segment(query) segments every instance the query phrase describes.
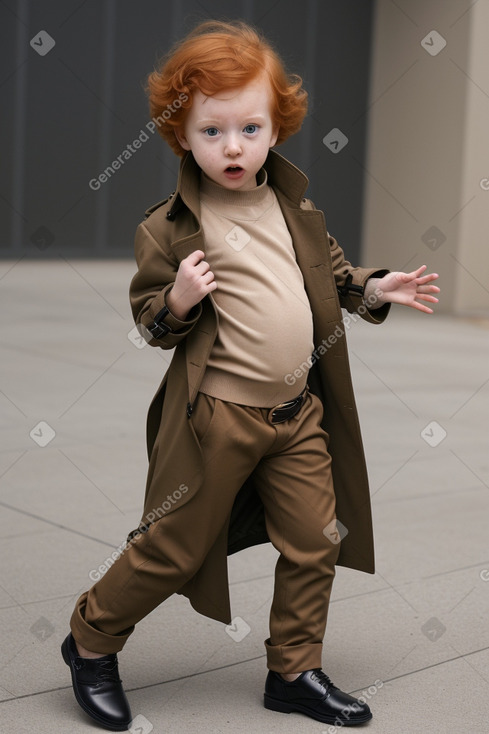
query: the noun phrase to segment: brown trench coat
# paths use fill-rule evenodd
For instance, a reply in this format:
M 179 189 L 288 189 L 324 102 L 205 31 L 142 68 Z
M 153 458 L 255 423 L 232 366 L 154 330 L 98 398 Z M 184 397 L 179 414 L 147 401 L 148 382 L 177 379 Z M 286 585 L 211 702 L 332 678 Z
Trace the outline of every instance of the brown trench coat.
M 353 268 L 334 239 L 327 232 L 323 213 L 303 197 L 309 181 L 303 173 L 275 151 L 270 151 L 265 164 L 269 183 L 274 189 L 291 235 L 313 314 L 315 346 L 323 344 L 323 353 L 310 368 L 308 385 L 321 399 L 324 406 L 323 426 L 330 437 L 329 447 L 337 505 L 337 517 L 349 531 L 342 541 L 338 564 L 374 573 L 373 539 L 369 490 L 362 442 L 350 374 L 341 308 L 354 312 L 362 305 L 361 293 L 344 290 L 346 278 L 351 274 L 351 284 L 363 287 L 368 277 L 385 275 L 386 270 Z M 171 314 L 163 320 L 173 331 L 158 339 L 152 338 L 149 344 L 166 349 L 176 348 L 171 363 L 149 408 L 147 427 L 147 447 L 150 461 L 141 527 L 158 517 L 157 509 L 168 515 L 190 500 L 201 486 L 204 472 L 201 450 L 193 428 L 191 413 L 218 328 L 217 313 L 212 297 L 207 295 L 190 313 L 186 322 L 177 321 Z M 164 306 L 165 293 L 172 287 L 179 262 L 197 249 L 205 250 L 200 224 L 199 181 L 200 169 L 189 152 L 182 161 L 176 192 L 168 199 L 150 208 L 136 232 L 135 253 L 138 269 L 130 287 L 130 301 L 136 323 L 147 327 Z M 226 555 L 253 545 L 269 541 L 266 531 L 263 506 L 250 478 L 239 492 L 229 519 L 198 571 L 178 592 L 187 596 L 197 612 L 225 623 L 231 621 Z M 363 318 L 372 323 L 382 323 L 390 309 L 388 303 L 375 311 L 360 309 Z

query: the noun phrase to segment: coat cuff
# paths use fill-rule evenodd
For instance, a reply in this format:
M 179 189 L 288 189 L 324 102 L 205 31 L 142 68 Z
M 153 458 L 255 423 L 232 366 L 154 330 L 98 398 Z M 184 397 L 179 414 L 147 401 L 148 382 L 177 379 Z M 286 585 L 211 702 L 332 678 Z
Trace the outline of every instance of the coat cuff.
M 387 303 L 376 309 L 369 309 L 369 305 L 364 299 L 364 292 L 367 281 L 372 277 L 381 278 L 391 271 L 385 269 L 365 268 L 357 268 L 352 271 L 348 275 L 343 286 L 338 286 L 338 292 L 341 306 L 351 313 L 357 312 L 365 320 L 371 323 L 378 324 L 383 322 L 387 316 L 389 312 L 391 304 Z
M 141 325 L 146 335 L 146 340 L 149 341 L 154 339 L 159 340 L 163 339 L 168 333 L 177 333 L 179 337 L 185 336 L 193 327 L 201 314 L 202 308 L 200 303 L 193 307 L 188 314 L 189 318 L 182 320 L 178 319 L 169 309 L 166 304 L 166 297 L 174 283 L 170 283 L 154 298 Z

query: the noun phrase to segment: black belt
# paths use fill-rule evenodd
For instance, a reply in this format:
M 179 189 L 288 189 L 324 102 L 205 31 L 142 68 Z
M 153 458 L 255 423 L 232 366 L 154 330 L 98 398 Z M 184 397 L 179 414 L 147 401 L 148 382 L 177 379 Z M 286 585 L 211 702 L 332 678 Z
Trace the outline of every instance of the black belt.
M 307 394 L 308 386 L 306 386 L 299 396 L 291 400 L 279 404 L 273 408 L 270 409 L 269 415 L 269 419 L 272 424 L 282 423 L 288 420 L 297 414 L 301 408 Z

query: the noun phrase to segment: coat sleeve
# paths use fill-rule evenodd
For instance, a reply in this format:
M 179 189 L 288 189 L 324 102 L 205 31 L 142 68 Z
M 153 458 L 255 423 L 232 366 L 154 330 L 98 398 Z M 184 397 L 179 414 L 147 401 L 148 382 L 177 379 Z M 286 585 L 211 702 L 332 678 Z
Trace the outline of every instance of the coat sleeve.
M 340 306 L 351 313 L 357 313 L 368 322 L 376 324 L 383 322 L 389 313 L 391 304 L 387 303 L 376 309 L 369 309 L 362 297 L 367 280 L 372 277 L 380 278 L 391 272 L 386 269 L 354 267 L 346 258 L 342 249 L 334 237 L 328 233 L 329 244 L 334 276 L 338 294 Z M 307 199 L 302 202 L 302 209 L 317 209 L 312 201 Z
M 160 315 L 166 304 L 165 300 L 168 292 L 173 287 L 179 263 L 171 251 L 169 243 L 157 241 L 143 221 L 137 228 L 135 239 L 135 256 L 138 269 L 131 282 L 130 289 L 130 302 L 134 320 L 140 332 L 151 346 L 157 346 L 164 349 L 172 349 L 187 336 L 197 322 L 202 312 L 202 304 L 198 304 L 191 310 L 186 321 L 179 320 L 168 310 L 160 321 Z M 157 338 L 153 337 L 149 330 L 155 323 L 159 323 L 170 330 Z

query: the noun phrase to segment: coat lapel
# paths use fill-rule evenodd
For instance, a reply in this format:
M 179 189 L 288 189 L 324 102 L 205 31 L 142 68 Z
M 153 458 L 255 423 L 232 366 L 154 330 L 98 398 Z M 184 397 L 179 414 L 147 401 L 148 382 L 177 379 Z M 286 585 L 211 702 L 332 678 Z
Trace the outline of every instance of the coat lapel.
M 314 317 L 315 329 L 323 330 L 320 326 L 321 322 L 337 321 L 341 317 L 330 253 L 328 249 L 328 235 L 323 212 L 315 209 L 302 209 L 296 206 L 292 206 L 279 189 L 274 189 L 287 225 L 291 234 L 297 262 L 304 278 L 304 283 Z

